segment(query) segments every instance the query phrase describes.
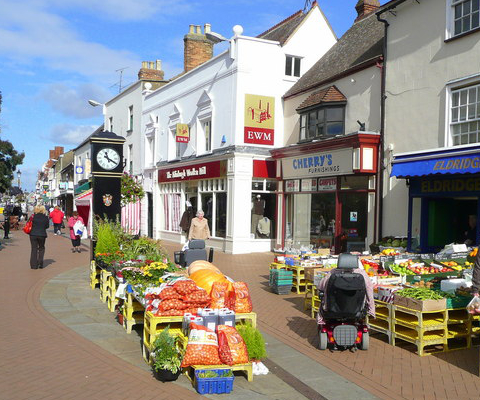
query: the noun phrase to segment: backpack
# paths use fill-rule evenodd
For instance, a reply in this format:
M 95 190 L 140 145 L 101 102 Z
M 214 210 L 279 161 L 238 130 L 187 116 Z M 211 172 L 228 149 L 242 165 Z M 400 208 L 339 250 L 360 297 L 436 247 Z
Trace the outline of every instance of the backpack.
M 350 270 L 337 269 L 332 272 L 327 284 L 326 291 L 326 307 L 323 314 L 325 318 L 338 319 L 358 319 L 363 318 L 366 314 L 366 286 L 364 276 L 358 273 L 354 273 Z

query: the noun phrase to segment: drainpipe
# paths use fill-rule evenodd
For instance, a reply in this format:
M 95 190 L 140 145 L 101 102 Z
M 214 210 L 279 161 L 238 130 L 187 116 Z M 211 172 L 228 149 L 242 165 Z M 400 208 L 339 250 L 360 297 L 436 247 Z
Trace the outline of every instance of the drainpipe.
M 381 18 L 381 15 L 386 12 L 395 8 L 407 0 L 399 0 L 395 2 L 376 13 L 377 19 L 380 23 L 381 21 L 384 25 L 383 59 L 381 78 L 381 120 L 380 143 L 380 153 L 377 166 L 378 182 L 377 200 L 378 202 L 378 228 L 377 235 L 378 233 L 377 241 L 383 237 L 383 194 L 384 182 L 383 178 L 384 174 L 384 155 L 385 117 L 386 84 L 386 72 L 387 52 L 388 30 L 389 24 L 386 19 Z
M 381 117 L 380 140 L 379 146 L 380 148 L 377 166 L 377 194 L 376 198 L 378 206 L 378 227 L 376 241 L 377 243 L 383 236 L 383 203 L 384 173 L 384 153 L 385 117 L 385 105 L 386 95 L 385 91 L 386 85 L 386 69 L 388 28 L 389 24 L 387 20 L 381 18 L 382 11 L 377 14 L 377 20 L 384 24 L 383 58 L 381 69 Z

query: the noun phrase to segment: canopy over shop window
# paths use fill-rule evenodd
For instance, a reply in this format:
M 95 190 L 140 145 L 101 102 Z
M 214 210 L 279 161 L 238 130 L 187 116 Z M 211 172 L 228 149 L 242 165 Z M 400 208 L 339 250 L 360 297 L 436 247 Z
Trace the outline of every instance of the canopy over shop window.
M 404 178 L 437 174 L 455 174 L 476 173 L 480 173 L 480 145 L 462 147 L 433 149 L 427 151 L 406 153 L 395 155 L 392 164 L 391 176 L 399 178 Z

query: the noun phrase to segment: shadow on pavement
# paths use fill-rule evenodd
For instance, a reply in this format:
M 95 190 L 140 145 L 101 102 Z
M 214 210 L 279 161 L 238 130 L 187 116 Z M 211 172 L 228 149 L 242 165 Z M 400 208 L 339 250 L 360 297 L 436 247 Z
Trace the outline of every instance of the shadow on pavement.
M 318 344 L 317 333 L 317 326 L 316 321 L 312 319 L 307 316 L 305 318 L 304 317 L 293 317 L 287 317 L 287 325 L 290 330 L 294 332 L 301 337 L 307 339 L 308 343 L 317 349 Z

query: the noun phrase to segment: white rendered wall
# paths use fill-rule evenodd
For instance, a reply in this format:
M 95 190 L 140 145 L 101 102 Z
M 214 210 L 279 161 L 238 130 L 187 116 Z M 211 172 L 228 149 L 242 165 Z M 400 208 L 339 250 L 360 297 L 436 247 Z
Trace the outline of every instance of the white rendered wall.
M 393 153 L 401 153 L 450 146 L 448 131 L 448 82 L 476 75 L 476 83 L 480 81 L 478 77 L 480 61 L 480 32 L 475 32 L 445 43 L 447 27 L 447 10 L 446 1 L 428 0 L 417 2 L 409 0 L 396 9 L 396 17 L 386 13 L 382 17 L 387 19 L 390 25 L 388 29 L 387 79 L 386 86 L 387 93 L 386 110 L 385 146 L 392 144 L 394 148 Z M 404 235 L 407 231 L 408 193 L 405 179 L 388 178 L 391 168 L 391 155 L 387 150 L 385 162 L 387 164 L 384 207 L 384 235 Z
M 299 123 L 300 117 L 296 110 L 304 100 L 313 93 L 330 86 L 335 85 L 338 89 L 347 99 L 345 119 L 345 133 L 357 132 L 359 128 L 357 120 L 365 123 L 366 131 L 375 132 L 379 132 L 381 127 L 381 118 L 380 114 L 381 98 L 381 70 L 376 67 L 369 67 L 369 68 L 359 71 L 340 79 L 333 81 L 308 92 L 294 97 L 290 97 L 285 100 L 285 146 L 299 142 Z

